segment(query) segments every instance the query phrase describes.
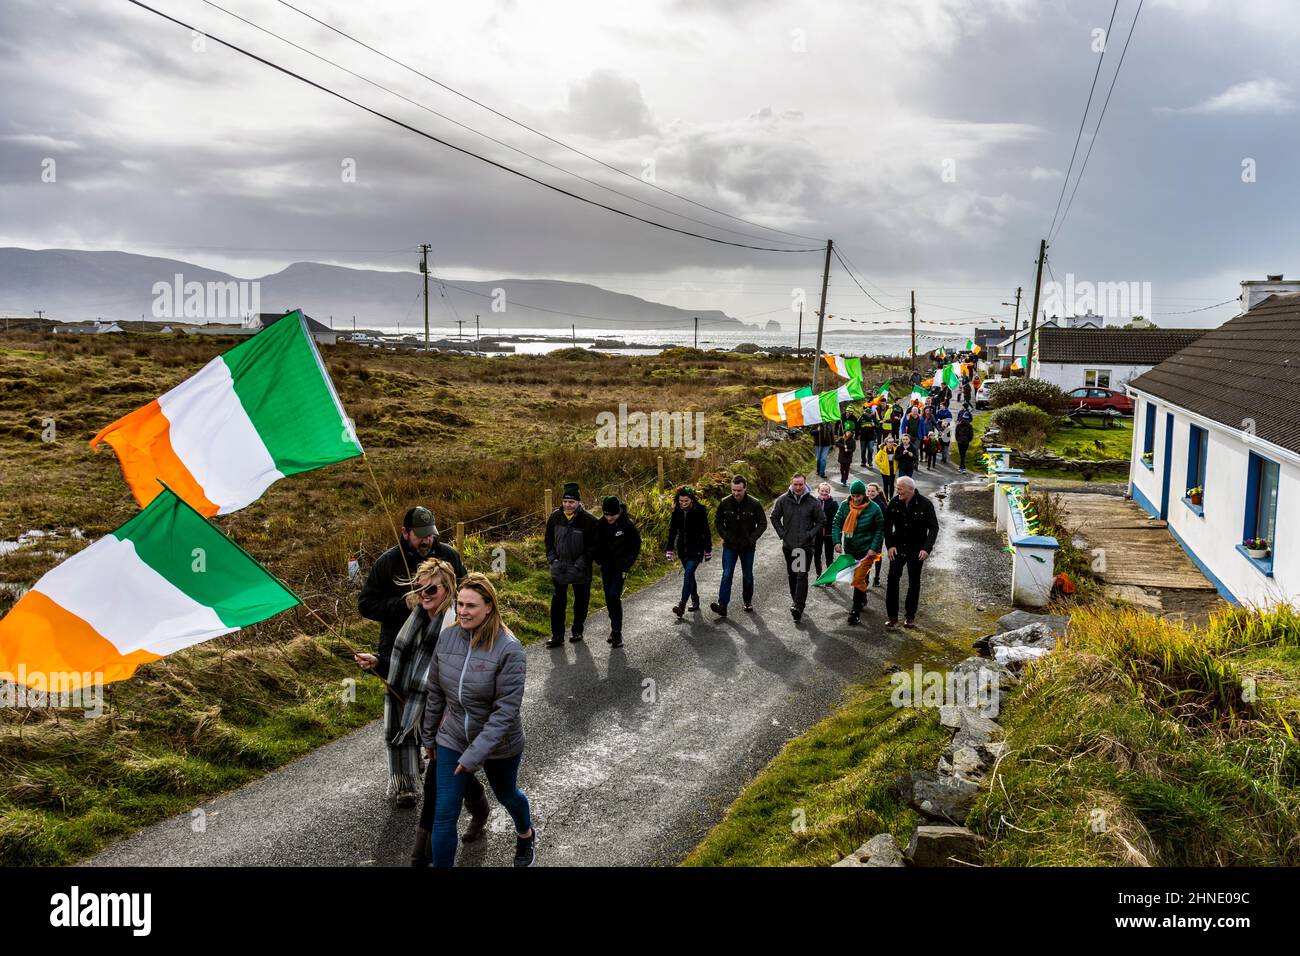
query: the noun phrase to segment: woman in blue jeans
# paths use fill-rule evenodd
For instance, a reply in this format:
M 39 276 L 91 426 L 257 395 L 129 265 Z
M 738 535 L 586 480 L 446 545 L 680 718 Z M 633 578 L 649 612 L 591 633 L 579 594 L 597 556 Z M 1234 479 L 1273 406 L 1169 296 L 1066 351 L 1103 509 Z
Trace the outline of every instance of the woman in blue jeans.
M 457 846 L 457 824 L 469 776 L 482 767 L 495 796 L 510 815 L 516 827 L 515 866 L 532 866 L 535 861 L 535 837 L 528 800 L 516 783 L 525 743 L 521 714 L 527 663 L 522 645 L 502 623 L 495 587 L 483 574 L 471 573 L 460 583 L 456 598 L 456 622 L 443 629 L 428 671 L 426 702 L 421 735 L 430 760 L 435 761 L 437 792 L 432 835 L 432 866 L 453 867 Z
M 683 486 L 677 490 L 675 507 L 671 518 L 665 556 L 671 561 L 676 550 L 682 564 L 684 573 L 680 602 L 673 607 L 674 614 L 680 618 L 684 614 L 689 598 L 691 611 L 697 611 L 701 608 L 696 579 L 696 571 L 701 562 L 711 559 L 712 534 L 707 509 L 699 503 L 695 490 L 689 486 Z

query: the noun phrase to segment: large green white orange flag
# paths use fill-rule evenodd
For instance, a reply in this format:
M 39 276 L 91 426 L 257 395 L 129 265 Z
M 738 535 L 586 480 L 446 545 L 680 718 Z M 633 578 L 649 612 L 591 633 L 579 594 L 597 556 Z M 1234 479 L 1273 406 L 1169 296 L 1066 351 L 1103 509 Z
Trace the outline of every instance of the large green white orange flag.
M 301 602 L 292 591 L 169 489 L 162 489 L 151 503 L 120 528 L 58 565 L 36 582 L 0 622 L 0 674 L 31 687 L 36 680 L 73 690 L 97 682 L 109 683 L 131 677 L 140 665 L 268 618 Z
M 157 399 L 104 428 L 90 443 L 93 449 L 103 440 L 115 449 L 126 480 L 142 507 L 153 500 L 163 482 L 204 516 L 230 513 L 251 504 L 278 479 L 362 455 L 364 451 L 347 417 L 300 311 L 295 311 L 227 352 Z
M 789 426 L 794 427 L 841 421 L 839 389 L 823 392 L 817 395 L 804 397 L 790 401 L 785 405 L 786 421 Z
M 853 380 L 861 380 L 862 376 L 861 361 L 860 357 L 847 358 L 835 355 L 824 355 L 823 357 L 833 372 L 841 377 Z
M 935 380 L 935 384 L 943 384 L 951 389 L 956 390 L 960 384 L 960 378 L 957 363 L 950 363 L 945 365 L 940 374 L 936 375 Z
M 848 383 L 838 388 L 837 393 L 837 398 L 839 403 L 843 403 L 865 399 L 865 391 L 864 391 L 861 378 L 856 379 L 850 379 Z
M 811 387 L 807 386 L 798 389 L 766 396 L 762 401 L 763 415 L 773 421 L 786 422 L 786 406 L 791 402 L 812 395 Z

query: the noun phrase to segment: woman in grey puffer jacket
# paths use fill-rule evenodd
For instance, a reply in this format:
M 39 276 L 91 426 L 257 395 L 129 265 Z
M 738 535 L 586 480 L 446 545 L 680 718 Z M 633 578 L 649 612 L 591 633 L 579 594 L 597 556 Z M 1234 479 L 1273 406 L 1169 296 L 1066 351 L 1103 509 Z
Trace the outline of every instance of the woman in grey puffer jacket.
M 435 761 L 437 792 L 432 838 L 433 867 L 453 867 L 457 844 L 456 826 L 469 776 L 482 767 L 499 802 L 510 813 L 517 830 L 515 866 L 532 866 L 535 859 L 535 839 L 528 800 L 516 783 L 525 743 L 521 715 L 527 661 L 522 645 L 502 623 L 495 586 L 483 574 L 471 573 L 460 583 L 456 598 L 457 622 L 442 630 L 428 671 L 427 694 L 421 736 L 430 759 Z

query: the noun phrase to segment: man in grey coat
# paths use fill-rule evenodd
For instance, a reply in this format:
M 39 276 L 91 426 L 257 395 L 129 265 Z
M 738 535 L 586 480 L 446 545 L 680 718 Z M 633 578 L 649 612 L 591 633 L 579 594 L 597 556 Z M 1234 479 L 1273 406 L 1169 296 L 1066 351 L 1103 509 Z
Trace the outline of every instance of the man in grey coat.
M 781 540 L 792 601 L 790 609 L 794 621 L 799 623 L 806 602 L 808 587 L 808 566 L 824 519 L 822 504 L 808 491 L 805 474 L 797 473 L 792 476 L 790 488 L 775 499 L 770 514 L 771 526 Z

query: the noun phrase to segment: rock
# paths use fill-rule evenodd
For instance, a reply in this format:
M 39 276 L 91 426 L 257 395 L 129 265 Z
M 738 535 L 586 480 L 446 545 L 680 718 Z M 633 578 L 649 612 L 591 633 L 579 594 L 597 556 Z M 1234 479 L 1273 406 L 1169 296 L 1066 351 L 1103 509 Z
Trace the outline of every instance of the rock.
M 1007 664 L 1021 664 L 1049 654 L 1049 649 L 1044 647 L 1024 646 L 998 646 L 993 648 L 994 659 L 1000 663 Z
M 1125 585 L 1103 584 L 1103 592 L 1106 597 L 1123 601 L 1137 605 L 1158 614 L 1163 612 L 1163 605 L 1159 594 L 1153 594 L 1140 587 L 1132 585 Z
M 973 709 L 988 717 L 997 717 L 1001 688 L 1011 682 L 1007 666 L 991 658 L 969 657 L 954 667 L 950 679 L 956 698 L 953 702 L 961 709 Z M 939 719 L 944 719 L 942 712 Z
M 940 866 L 957 866 L 963 863 L 979 865 L 980 852 L 984 839 L 965 827 L 948 825 L 918 825 L 913 829 L 909 843 L 904 853 L 905 859 L 913 866 L 931 867 Z
M 1003 728 L 995 721 L 973 708 L 959 708 L 959 723 L 950 745 L 951 750 L 966 746 L 979 747 L 987 745 L 994 737 L 999 737 L 1003 732 Z
M 981 777 L 987 765 L 987 761 L 978 748 L 970 746 L 963 746 L 958 748 L 946 759 L 955 776 L 967 779 Z
M 978 784 L 958 777 L 944 776 L 932 771 L 915 771 L 899 778 L 894 786 L 900 798 L 916 811 L 932 819 L 959 823 L 964 820 L 972 807 L 979 792 Z
M 999 647 L 1019 647 L 1023 646 L 1039 648 L 1046 650 L 1055 649 L 1057 634 L 1052 628 L 1041 622 L 1032 622 L 1016 628 L 987 635 L 973 642 L 973 646 L 983 654 L 994 656 L 999 662 L 1005 659 L 992 653 Z
M 893 834 L 883 833 L 872 838 L 847 857 L 832 866 L 839 867 L 900 867 L 905 866 L 902 850 Z
M 1039 623 L 1046 625 L 1059 637 L 1065 635 L 1068 622 L 1068 618 L 1060 615 L 1040 614 L 1020 610 L 1016 610 L 1000 617 L 997 622 L 997 632 L 1000 633 L 1021 628 L 1028 624 Z

